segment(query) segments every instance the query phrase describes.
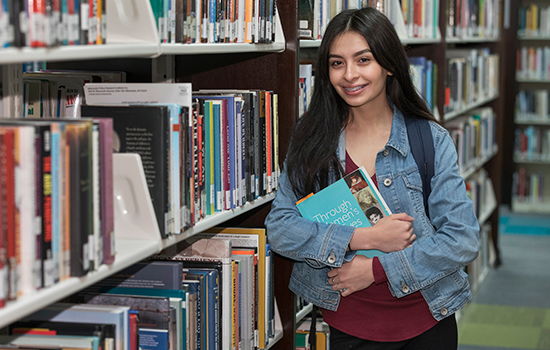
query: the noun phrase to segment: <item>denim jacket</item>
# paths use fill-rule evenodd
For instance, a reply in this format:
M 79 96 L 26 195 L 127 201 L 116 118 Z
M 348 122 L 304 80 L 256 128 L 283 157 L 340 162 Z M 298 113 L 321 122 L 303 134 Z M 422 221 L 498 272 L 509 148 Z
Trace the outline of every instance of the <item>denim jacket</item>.
M 432 190 L 428 202 L 430 218 L 427 217 L 423 202 L 422 183 L 418 169 L 410 150 L 404 117 L 398 109 L 394 108 L 391 133 L 385 148 L 378 153 L 375 161 L 376 176 L 380 193 L 393 213 L 406 213 L 414 218 L 413 225 L 416 241 L 409 247 L 403 250 L 381 255 L 379 260 L 387 276 L 389 289 L 394 297 L 401 298 L 417 291 L 421 292 L 435 319 L 440 320 L 460 309 L 471 297 L 468 278 L 463 268 L 477 258 L 479 246 L 479 225 L 473 210 L 473 203 L 467 196 L 463 179 L 459 174 L 455 146 L 447 131 L 438 124 L 430 122 L 435 147 L 434 175 L 431 181 Z M 354 232 L 355 227 L 319 223 L 302 218 L 295 204 L 297 199 L 284 170 L 281 175 L 278 190 L 270 212 L 265 221 L 269 242 L 273 251 L 281 255 L 295 260 L 289 287 L 295 294 L 316 305 L 329 310 L 337 310 L 340 299 L 340 293 L 331 289 L 327 274 L 329 269 L 338 267 L 354 258 L 355 252 L 345 251 Z M 345 170 L 345 136 L 343 131 L 339 140 L 338 156 Z M 336 173 L 330 173 L 330 183 L 338 181 Z

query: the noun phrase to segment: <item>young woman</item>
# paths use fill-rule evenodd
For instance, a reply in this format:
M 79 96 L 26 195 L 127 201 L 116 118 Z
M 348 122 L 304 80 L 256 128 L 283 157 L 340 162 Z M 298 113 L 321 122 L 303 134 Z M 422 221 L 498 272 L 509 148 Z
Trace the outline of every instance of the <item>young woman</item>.
M 471 297 L 467 276 L 463 270 L 478 254 L 478 223 L 457 166 L 457 153 L 448 132 L 436 122 L 413 86 L 406 54 L 393 26 L 383 14 L 372 8 L 344 11 L 330 22 L 320 46 L 315 78 L 315 87 L 309 108 L 297 124 L 292 138 L 276 198 L 265 222 L 271 247 L 275 252 L 295 260 L 289 288 L 295 293 L 323 309 L 323 319 L 330 325 L 332 349 L 457 349 L 457 330 L 454 315 Z M 301 217 L 294 203 L 310 193 L 318 191 L 363 165 L 374 181 L 393 214 L 381 219 L 373 227 L 359 228 L 313 222 Z M 434 171 L 428 203 L 429 218 L 423 205 L 422 184 L 418 169 L 409 147 L 405 118 L 423 118 L 429 120 L 435 149 Z M 387 253 L 371 259 L 354 252 L 360 249 L 378 249 Z

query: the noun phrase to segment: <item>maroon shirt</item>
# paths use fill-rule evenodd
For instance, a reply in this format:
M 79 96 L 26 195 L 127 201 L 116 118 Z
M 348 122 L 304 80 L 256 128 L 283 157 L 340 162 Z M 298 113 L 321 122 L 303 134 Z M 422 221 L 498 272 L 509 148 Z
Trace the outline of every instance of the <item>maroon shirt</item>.
M 380 342 L 396 342 L 412 338 L 421 334 L 437 324 L 430 311 L 428 305 L 419 291 L 398 299 L 392 296 L 388 284 L 387 276 L 379 260 L 376 256 L 373 260 L 373 270 L 375 282 L 367 288 L 340 299 L 340 303 L 337 311 L 323 310 L 323 320 L 331 326 L 345 333 L 360 338 Z M 346 175 L 358 168 L 346 152 Z M 375 173 L 372 177 L 374 183 L 377 184 Z

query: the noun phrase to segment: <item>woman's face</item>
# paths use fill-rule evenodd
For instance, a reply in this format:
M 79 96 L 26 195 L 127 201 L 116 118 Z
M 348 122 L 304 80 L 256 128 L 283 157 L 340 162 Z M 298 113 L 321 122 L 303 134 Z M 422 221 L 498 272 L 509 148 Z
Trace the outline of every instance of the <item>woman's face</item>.
M 378 64 L 371 53 L 369 45 L 363 36 L 353 31 L 349 31 L 336 37 L 331 44 L 329 52 L 329 77 L 332 84 L 340 96 L 353 108 L 361 107 L 369 104 L 374 101 L 386 100 L 385 87 L 386 89 L 386 78 L 389 72 Z

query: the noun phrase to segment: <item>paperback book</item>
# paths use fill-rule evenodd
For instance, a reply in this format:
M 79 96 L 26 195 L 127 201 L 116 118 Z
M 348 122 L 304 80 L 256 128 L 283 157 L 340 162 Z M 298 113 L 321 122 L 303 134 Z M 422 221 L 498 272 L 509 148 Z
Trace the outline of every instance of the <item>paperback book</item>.
M 368 173 L 363 166 L 343 178 L 315 194 L 311 194 L 297 202 L 297 207 L 303 217 L 313 221 L 328 224 L 337 224 L 346 226 L 361 227 L 369 227 L 374 225 L 382 218 L 391 214 L 391 212 Z M 360 250 L 357 252 L 370 258 L 384 254 L 380 250 Z

